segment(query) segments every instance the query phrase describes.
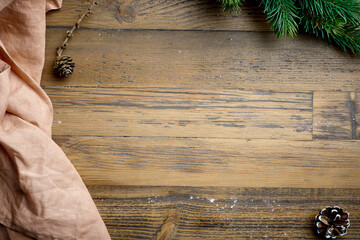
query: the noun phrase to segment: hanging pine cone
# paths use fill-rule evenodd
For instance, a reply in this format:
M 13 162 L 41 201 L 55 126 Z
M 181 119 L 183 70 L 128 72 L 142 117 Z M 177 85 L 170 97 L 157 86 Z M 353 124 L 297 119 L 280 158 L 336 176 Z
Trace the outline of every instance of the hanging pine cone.
M 321 236 L 328 239 L 330 238 L 335 239 L 336 237 L 345 235 L 347 233 L 347 229 L 350 225 L 349 216 L 348 212 L 344 211 L 340 208 L 336 206 L 334 207 L 327 207 L 321 210 L 319 214 L 315 217 L 317 233 Z
M 73 72 L 75 65 L 75 64 L 70 56 L 57 56 L 55 60 L 54 71 L 57 76 L 62 77 L 66 77 L 70 76 Z

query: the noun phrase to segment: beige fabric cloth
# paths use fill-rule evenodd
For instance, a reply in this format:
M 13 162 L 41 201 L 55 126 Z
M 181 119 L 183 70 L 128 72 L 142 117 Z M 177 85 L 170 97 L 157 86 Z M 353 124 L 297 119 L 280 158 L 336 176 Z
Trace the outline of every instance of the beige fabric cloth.
M 105 226 L 90 195 L 74 167 L 62 151 L 51 138 L 51 128 L 53 120 L 53 111 L 51 101 L 39 85 L 44 62 L 45 44 L 45 13 L 49 10 L 59 8 L 62 0 L 0 0 L 0 225 L 0 239 L 47 239 L 72 239 L 101 240 L 110 239 L 109 235 Z

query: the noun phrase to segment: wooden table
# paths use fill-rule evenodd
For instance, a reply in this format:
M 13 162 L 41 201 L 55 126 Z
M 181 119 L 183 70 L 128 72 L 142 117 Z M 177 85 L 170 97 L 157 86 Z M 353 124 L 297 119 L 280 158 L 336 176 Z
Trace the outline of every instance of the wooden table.
M 313 230 L 314 216 L 325 206 L 339 205 L 350 213 L 351 226 L 345 239 L 360 239 L 360 128 L 358 123 L 360 116 L 360 59 L 343 52 L 323 41 L 301 34 L 294 39 L 277 40 L 256 3 L 247 4 L 240 15 L 222 14 L 216 1 L 204 0 L 145 0 L 101 0 L 94 14 L 84 20 L 64 53 L 72 56 L 76 64 L 75 73 L 67 80 L 56 79 L 52 73 L 55 48 L 61 44 L 66 32 L 89 6 L 88 2 L 65 0 L 61 10 L 47 13 L 47 27 L 46 58 L 42 85 L 53 101 L 54 109 L 53 137 L 76 167 L 93 197 L 113 239 L 316 239 Z

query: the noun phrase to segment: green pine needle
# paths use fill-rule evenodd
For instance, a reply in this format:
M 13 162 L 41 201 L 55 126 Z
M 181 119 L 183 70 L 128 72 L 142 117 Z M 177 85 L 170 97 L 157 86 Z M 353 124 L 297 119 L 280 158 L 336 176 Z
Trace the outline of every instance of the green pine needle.
M 299 24 L 304 31 L 329 41 L 336 44 L 344 51 L 350 51 L 356 55 L 360 55 L 360 2 L 356 0 L 298 0 L 302 11 L 302 16 Z
M 217 0 L 222 2 L 222 11 L 229 13 L 236 12 L 234 13 L 239 13 L 241 9 L 242 8 L 240 8 L 245 0 Z
M 284 38 L 288 36 L 292 37 L 296 35 L 298 30 L 298 26 L 297 22 L 299 11 L 298 7 L 296 5 L 294 0 L 261 0 L 261 5 L 264 5 L 264 11 L 267 15 L 267 19 L 271 24 L 274 30 L 277 37 Z
M 309 12 L 315 16 L 324 16 L 328 18 L 328 20 L 332 21 L 339 20 L 340 17 L 344 23 L 353 24 L 358 24 L 360 15 L 360 1 L 356 0 L 298 0 L 299 4 L 303 11 Z
M 271 24 L 277 37 L 284 38 L 288 36 L 292 37 L 296 35 L 299 28 L 306 32 L 327 40 L 339 46 L 342 50 L 351 52 L 356 55 L 360 55 L 360 0 L 258 0 L 263 7 L 264 5 L 264 11 L 267 15 L 267 19 Z M 222 2 L 222 10 L 226 12 L 239 12 L 242 5 L 245 0 L 217 0 Z

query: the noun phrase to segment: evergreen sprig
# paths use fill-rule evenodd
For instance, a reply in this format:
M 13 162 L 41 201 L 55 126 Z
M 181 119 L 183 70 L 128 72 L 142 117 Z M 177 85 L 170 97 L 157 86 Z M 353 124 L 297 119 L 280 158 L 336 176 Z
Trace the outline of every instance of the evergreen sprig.
M 350 51 L 356 55 L 360 55 L 360 0 L 258 0 L 260 5 L 264 7 L 264 12 L 267 16 L 268 20 L 271 24 L 277 37 L 284 38 L 288 36 L 292 37 L 296 35 L 299 30 L 309 33 L 333 43 L 337 45 L 344 51 Z M 218 0 L 222 2 L 222 10 L 228 12 L 239 12 L 244 0 Z
M 356 55 L 360 54 L 360 2 L 349 0 L 300 0 L 299 4 L 303 13 L 301 18 L 299 24 L 304 31 L 327 40 L 336 44 L 344 51 L 350 50 L 352 52 Z
M 261 3 L 264 7 L 264 11 L 267 15 L 267 19 L 275 30 L 275 36 L 283 38 L 287 36 L 291 37 L 295 36 L 298 30 L 298 25 L 296 21 L 298 19 L 299 9 L 295 4 L 295 2 L 291 0 L 261 0 Z
M 236 13 L 240 12 L 241 8 L 240 8 L 245 0 L 217 0 L 222 2 L 222 11 L 229 13 L 235 12 Z

